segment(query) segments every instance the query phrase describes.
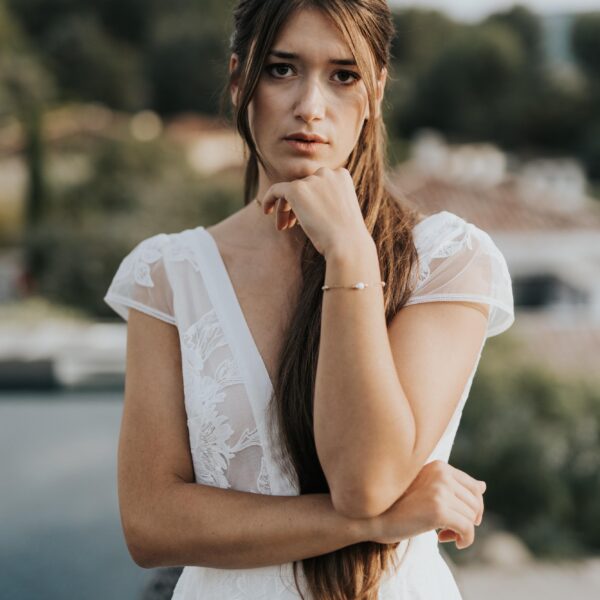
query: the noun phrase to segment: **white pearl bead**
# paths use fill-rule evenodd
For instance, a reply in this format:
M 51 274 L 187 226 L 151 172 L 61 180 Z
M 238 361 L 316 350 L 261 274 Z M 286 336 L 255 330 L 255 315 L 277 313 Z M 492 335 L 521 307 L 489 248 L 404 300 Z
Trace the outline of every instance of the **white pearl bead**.
M 358 282 L 355 286 L 355 288 L 362 289 L 366 288 L 365 287 L 365 284 L 362 282 Z

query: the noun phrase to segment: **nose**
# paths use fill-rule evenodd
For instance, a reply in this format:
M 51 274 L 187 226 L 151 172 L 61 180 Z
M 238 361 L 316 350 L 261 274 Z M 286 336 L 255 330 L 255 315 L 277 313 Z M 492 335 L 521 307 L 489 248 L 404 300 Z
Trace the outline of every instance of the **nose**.
M 309 122 L 316 119 L 322 119 L 325 111 L 325 101 L 321 90 L 318 81 L 312 79 L 301 83 L 299 92 L 300 96 L 297 101 L 295 107 L 294 116 L 299 117 L 306 122 Z

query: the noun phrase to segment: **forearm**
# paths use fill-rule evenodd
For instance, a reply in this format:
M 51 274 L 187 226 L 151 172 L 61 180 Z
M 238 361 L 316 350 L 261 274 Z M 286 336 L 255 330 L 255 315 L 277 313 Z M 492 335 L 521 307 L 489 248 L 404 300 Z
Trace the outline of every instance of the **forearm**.
M 327 259 L 325 283 L 329 285 L 350 285 L 359 281 L 369 282 L 370 286 L 364 290 L 336 289 L 323 292 L 320 345 L 315 388 L 314 413 L 315 440 L 318 454 L 330 487 L 336 508 L 343 507 L 354 514 L 376 504 L 385 509 L 396 500 L 404 478 L 408 479 L 416 475 L 407 468 L 414 445 L 415 431 L 414 417 L 397 375 L 387 333 L 382 286 L 377 284 L 381 279 L 376 247 L 370 238 L 345 251 L 331 252 Z M 379 497 L 372 501 L 375 491 Z
M 342 515 L 334 509 L 329 494 L 311 494 L 296 496 L 272 496 L 196 484 L 179 482 L 173 484 L 161 494 L 161 499 L 155 503 L 135 543 L 142 558 L 135 561 L 147 568 L 181 565 L 190 565 L 229 569 L 258 567 L 278 564 L 323 554 L 369 539 L 374 521 L 370 519 L 354 519 Z

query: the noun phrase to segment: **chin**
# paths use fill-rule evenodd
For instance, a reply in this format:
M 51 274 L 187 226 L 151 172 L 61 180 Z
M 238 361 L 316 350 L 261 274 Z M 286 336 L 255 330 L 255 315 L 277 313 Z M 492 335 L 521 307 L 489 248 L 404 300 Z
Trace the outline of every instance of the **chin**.
M 327 166 L 321 162 L 309 158 L 299 159 L 295 159 L 296 164 L 287 167 L 281 170 L 289 180 L 303 178 L 312 175 L 320 168 Z

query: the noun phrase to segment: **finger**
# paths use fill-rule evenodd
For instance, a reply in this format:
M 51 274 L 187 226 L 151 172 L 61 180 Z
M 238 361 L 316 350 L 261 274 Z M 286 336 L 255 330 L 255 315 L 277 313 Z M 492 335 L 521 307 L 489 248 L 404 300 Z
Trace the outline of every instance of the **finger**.
M 463 491 L 455 490 L 450 505 L 453 509 L 457 511 L 474 524 L 477 518 L 478 513 L 478 509 L 471 506 L 468 499 L 468 494 L 470 493 L 463 488 Z
M 455 475 L 455 479 L 472 493 L 477 503 L 477 507 L 476 509 L 478 516 L 475 522 L 478 526 L 480 524 L 484 509 L 483 496 L 485 492 L 486 486 L 485 482 L 472 478 L 466 473 L 453 467 L 453 474 Z
M 474 540 L 474 527 L 472 522 L 462 514 L 451 507 L 447 507 L 447 517 L 444 528 L 453 531 L 456 535 L 456 547 L 459 549 L 465 548 L 472 544 Z
M 472 521 L 475 523 L 478 519 L 481 507 L 481 503 L 479 502 L 478 497 L 474 496 L 472 492 L 456 481 L 456 486 L 453 490 L 456 496 L 465 506 L 465 511 L 462 513 L 472 515 Z
M 263 210 L 266 214 L 270 214 L 272 209 L 280 198 L 289 198 L 290 187 L 289 182 L 280 182 L 272 185 L 266 192 L 262 200 Z
M 288 219 L 287 228 L 293 228 L 297 221 L 297 219 L 293 211 L 288 212 Z
M 452 465 L 448 465 L 451 467 L 451 471 L 457 480 L 467 487 L 475 494 L 479 494 L 484 493 L 487 487 L 485 482 L 474 478 L 469 475 L 463 471 L 452 466 Z
M 458 536 L 457 533 L 450 529 L 443 529 L 438 532 L 438 541 L 442 543 L 448 542 L 456 540 Z
M 456 533 L 456 539 L 457 547 L 465 547 L 471 543 L 474 537 L 474 526 L 470 517 L 463 514 L 459 508 L 466 506 L 461 501 L 452 494 L 450 494 L 448 499 L 445 503 L 443 509 L 443 515 L 440 519 L 440 523 L 439 528 L 443 538 L 447 540 L 452 536 L 446 530 Z
M 278 229 L 286 229 L 289 218 L 289 214 L 291 210 L 291 206 L 284 198 L 280 198 L 276 206 L 276 220 Z

